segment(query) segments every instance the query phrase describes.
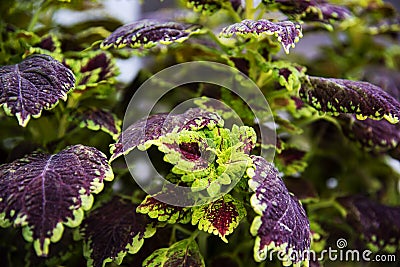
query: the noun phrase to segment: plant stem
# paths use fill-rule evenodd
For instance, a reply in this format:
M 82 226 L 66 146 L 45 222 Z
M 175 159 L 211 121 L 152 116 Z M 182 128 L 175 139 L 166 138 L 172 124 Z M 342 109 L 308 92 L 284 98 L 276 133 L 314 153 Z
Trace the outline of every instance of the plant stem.
M 335 198 L 329 198 L 331 199 L 324 200 L 320 200 L 320 201 L 316 203 L 312 203 L 308 204 L 308 210 L 314 212 L 319 209 L 334 207 L 343 217 L 346 217 L 346 210 L 337 202 Z
M 198 243 L 199 249 L 204 258 L 207 258 L 207 239 L 209 235 L 207 233 L 203 232 L 201 232 L 198 236 Z
M 37 23 L 38 19 L 42 12 L 41 12 L 44 6 L 45 0 L 43 1 L 39 1 L 41 2 L 37 3 L 38 6 L 31 19 L 27 29 L 29 31 L 33 31 L 34 28 Z
M 224 9 L 228 11 L 229 15 L 236 21 L 234 22 L 241 22 L 242 20 L 242 19 L 239 15 L 233 8 L 230 2 L 226 2 L 228 3 L 224 3 Z
M 207 30 L 207 34 L 210 36 L 213 41 L 217 43 L 220 48 L 227 54 L 229 54 L 230 49 L 220 42 L 219 38 L 210 30 Z
M 246 0 L 245 3 L 246 4 L 245 9 L 245 13 L 246 19 L 253 19 L 254 13 L 253 0 Z

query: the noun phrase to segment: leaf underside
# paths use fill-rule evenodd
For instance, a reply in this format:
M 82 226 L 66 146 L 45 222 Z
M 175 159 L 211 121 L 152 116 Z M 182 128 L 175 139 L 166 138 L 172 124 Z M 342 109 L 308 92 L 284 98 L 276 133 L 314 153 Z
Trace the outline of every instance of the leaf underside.
M 308 219 L 304 210 L 300 203 L 293 194 L 289 193 L 281 178 L 276 168 L 260 156 L 252 156 L 254 166 L 248 169 L 247 174 L 250 177 L 249 186 L 255 192 L 251 198 L 251 204 L 254 210 L 259 216 L 255 217 L 251 227 L 251 232 L 256 238 L 254 250 L 254 257 L 256 261 L 261 261 L 267 258 L 268 253 L 273 252 L 282 253 L 287 256 L 283 261 L 286 264 L 300 264 L 302 260 L 302 254 L 310 249 L 310 228 Z
M 385 120 L 378 121 L 370 119 L 362 120 L 363 121 L 357 120 L 354 115 L 343 114 L 339 116 L 339 122 L 341 123 L 344 134 L 353 140 L 357 142 L 364 148 L 368 150 L 379 151 L 384 152 L 393 149 L 397 147 L 400 141 L 400 124 L 392 124 Z
M 65 101 L 67 97 L 67 93 L 74 87 L 75 81 L 74 73 L 62 64 L 51 57 L 47 55 L 38 54 L 28 57 L 18 64 L 5 66 L 0 67 L 0 107 L 2 104 L 7 115 L 12 115 L 16 116 L 20 125 L 25 127 L 32 116 L 36 118 L 40 116 L 43 109 L 52 109 L 58 102 L 61 99 Z
M 300 24 L 296 24 L 290 21 L 283 21 L 275 23 L 265 19 L 257 20 L 257 21 L 246 19 L 239 23 L 234 24 L 224 28 L 220 34 L 223 37 L 230 37 L 236 35 L 247 37 L 258 37 L 264 35 L 275 35 L 283 47 L 285 52 L 288 53 L 290 48 L 294 48 L 296 44 L 302 36 L 302 30 Z
M 76 145 L 65 149 L 57 154 L 52 155 L 41 153 L 34 153 L 11 163 L 0 166 L 0 224 L 7 226 L 12 223 L 16 226 L 24 226 L 23 233 L 26 240 L 34 243 L 34 247 L 38 256 L 44 256 L 48 254 L 50 242 L 55 242 L 60 239 L 64 229 L 63 224 L 72 227 L 78 226 L 83 218 L 83 210 L 89 210 L 93 202 L 93 197 L 90 193 L 99 193 L 103 188 L 103 180 L 113 180 L 113 174 L 106 157 L 103 153 L 94 148 L 81 145 Z

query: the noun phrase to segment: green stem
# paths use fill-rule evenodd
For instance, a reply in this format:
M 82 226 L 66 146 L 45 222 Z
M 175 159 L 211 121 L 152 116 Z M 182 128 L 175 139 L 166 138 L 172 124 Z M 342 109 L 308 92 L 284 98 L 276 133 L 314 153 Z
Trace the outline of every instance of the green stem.
M 27 29 L 29 31 L 33 31 L 34 28 L 37 23 L 37 22 L 39 18 L 42 14 L 42 11 L 46 5 L 45 4 L 46 0 L 40 1 L 42 2 L 37 3 L 38 6 L 34 12 L 34 13 L 31 19 Z
M 207 34 L 210 36 L 213 41 L 217 43 L 219 47 L 221 47 L 222 50 L 227 54 L 231 53 L 230 52 L 230 49 L 226 46 L 220 42 L 219 38 L 210 30 L 207 30 Z
M 253 19 L 254 15 L 254 13 L 253 0 L 246 0 L 245 3 L 246 4 L 245 9 L 245 13 L 246 19 Z
M 335 198 L 329 198 L 331 199 L 324 200 L 320 200 L 320 201 L 316 203 L 312 203 L 308 204 L 307 208 L 309 212 L 315 212 L 320 209 L 330 208 L 333 207 L 344 217 L 346 217 L 346 210 L 337 202 Z
M 203 232 L 199 232 L 198 237 L 198 243 L 199 249 L 204 258 L 207 258 L 207 240 L 209 235 L 207 233 Z M 199 231 L 198 229 L 197 231 Z
M 226 2 L 223 7 L 226 11 L 227 10 L 231 18 L 232 17 L 235 21 L 236 22 L 241 22 L 242 20 L 242 19 L 238 13 L 234 10 L 230 2 Z
M 195 233 L 197 232 L 192 233 L 193 232 L 185 228 L 178 224 L 174 224 L 173 227 L 175 232 L 177 230 L 185 234 L 191 236 L 189 237 L 194 239 L 197 236 L 198 232 L 196 235 L 196 236 L 193 237 L 194 233 Z

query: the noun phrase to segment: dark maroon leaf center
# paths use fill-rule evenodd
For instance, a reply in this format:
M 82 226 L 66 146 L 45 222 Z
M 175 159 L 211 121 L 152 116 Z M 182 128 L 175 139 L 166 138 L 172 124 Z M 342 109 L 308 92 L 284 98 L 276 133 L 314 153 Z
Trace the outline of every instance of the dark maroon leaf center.
M 180 151 L 182 154 L 186 159 L 194 161 L 200 158 L 201 156 L 201 154 L 198 143 L 196 142 L 192 142 L 188 143 L 183 143 L 179 144 Z

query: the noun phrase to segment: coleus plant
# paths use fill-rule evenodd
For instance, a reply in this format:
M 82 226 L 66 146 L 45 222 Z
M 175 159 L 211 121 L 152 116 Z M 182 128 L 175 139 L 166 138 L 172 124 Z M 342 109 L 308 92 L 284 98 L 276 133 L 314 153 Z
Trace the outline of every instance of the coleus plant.
M 391 5 L 379 0 L 329 1 L 325 0 L 205 1 L 181 0 L 169 13 L 158 10 L 143 19 L 124 25 L 115 18 L 77 23 L 71 26 L 58 25 L 52 14 L 60 8 L 81 10 L 93 8 L 93 1 L 44 1 L 37 3 L 16 0 L 0 4 L 0 104 L 4 109 L 0 123 L 0 226 L 0 264 L 7 266 L 31 265 L 36 266 L 104 266 L 111 262 L 133 266 L 264 266 L 268 264 L 330 266 L 332 258 L 305 258 L 310 250 L 321 253 L 329 248 L 336 249 L 338 238 L 346 238 L 349 249 L 371 250 L 375 253 L 400 255 L 399 141 L 400 102 L 399 79 L 400 73 L 399 14 Z M 165 108 L 171 108 L 192 97 L 196 106 L 174 114 L 156 112 L 121 127 L 125 110 L 131 97 L 151 75 L 174 64 L 196 60 L 218 62 L 239 70 L 256 84 L 270 105 L 273 123 L 252 114 L 252 109 L 237 95 L 217 86 L 204 83 L 184 85 L 161 99 Z M 128 157 L 146 153 L 166 182 L 150 193 L 132 180 Z M 142 69 L 129 85 L 118 81 L 117 58 L 145 57 Z M 321 48 L 309 42 L 317 35 L 329 41 Z M 262 149 L 272 149 L 276 154 L 272 160 L 263 156 Z M 246 124 L 228 123 L 234 113 Z M 153 86 L 163 86 L 167 81 L 157 80 Z M 226 105 L 213 105 L 211 99 L 217 99 Z M 240 76 L 234 76 L 240 86 L 245 87 Z M 181 195 L 181 187 L 194 194 Z

